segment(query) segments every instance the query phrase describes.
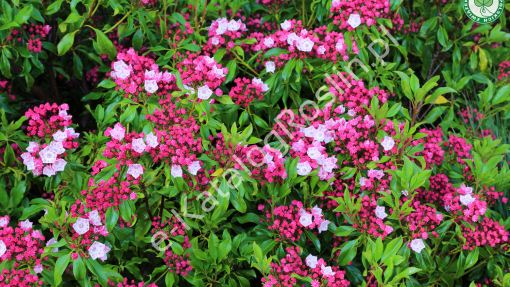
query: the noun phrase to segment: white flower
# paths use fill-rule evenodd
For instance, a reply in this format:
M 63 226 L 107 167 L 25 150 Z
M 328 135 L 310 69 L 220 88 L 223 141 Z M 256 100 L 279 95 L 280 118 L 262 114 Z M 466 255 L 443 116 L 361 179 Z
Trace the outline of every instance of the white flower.
M 218 27 L 216 31 L 216 32 L 217 35 L 221 35 L 225 33 L 228 29 L 228 26 L 229 22 L 225 19 L 221 19 L 219 22 Z
M 390 150 L 394 147 L 395 143 L 395 142 L 392 137 L 386 136 L 381 143 L 381 144 L 385 151 L 389 151 Z
M 53 238 L 49 240 L 48 241 L 46 244 L 46 246 L 48 246 L 58 243 L 58 241 L 54 238 Z M 55 253 L 59 251 L 59 249 L 57 248 L 55 248 L 50 252 Z
M 447 212 L 451 211 L 450 210 L 450 206 L 449 205 L 445 205 L 444 207 Z
M 385 207 L 383 206 L 377 206 L 375 210 L 375 214 L 378 218 L 383 219 L 388 216 L 385 211 Z
M 238 22 L 234 20 L 231 20 L 228 24 L 228 31 L 236 31 L 240 29 L 241 23 Z
M 463 205 L 467 206 L 471 203 L 475 201 L 475 197 L 474 199 L 471 194 L 468 194 L 464 195 L 460 195 L 460 201 Z
M 299 220 L 299 221 L 302 225 L 306 227 L 313 223 L 313 218 L 311 214 L 306 212 L 303 214 L 302 214 Z
M 330 223 L 330 221 L 326 220 L 322 220 L 318 228 L 319 233 L 321 233 L 323 231 L 327 231 L 328 229 L 328 227 Z
M 192 162 L 192 163 L 188 165 L 188 170 L 191 174 L 196 175 L 197 175 L 197 173 L 200 169 L 201 168 L 200 163 L 200 161 L 196 161 Z
M 323 165 L 324 170 L 328 172 L 332 172 L 334 170 L 332 169 L 337 167 L 336 162 L 339 160 L 336 157 L 332 156 L 324 160 Z
M 280 24 L 281 28 L 286 31 L 290 29 L 291 27 L 291 22 L 287 20 L 284 21 L 284 22 Z
M 347 114 L 352 117 L 354 117 L 356 115 L 356 111 L 354 109 L 350 109 Z
M 318 265 L 317 257 L 310 254 L 306 257 L 305 261 L 307 266 L 313 269 L 314 268 L 316 268 L 317 263 Z
M 104 250 L 104 255 L 98 258 L 101 259 L 103 261 L 107 260 L 107 253 L 112 249 L 107 245 L 105 245 Z
M 53 139 L 56 141 L 61 142 L 67 139 L 67 133 L 63 132 L 65 131 L 58 131 L 53 134 Z M 28 147 L 27 150 L 28 152 Z
M 323 45 L 322 45 L 318 47 L 317 52 L 318 54 L 323 55 L 325 53 L 326 49 Z
M 80 217 L 75 223 L 74 222 L 73 229 L 80 235 L 82 235 L 89 231 L 90 223 L 89 225 L 89 220 Z
M 105 251 L 106 246 L 98 241 L 96 241 L 90 246 L 89 251 L 89 253 L 91 257 L 93 260 L 106 256 L 106 249 Z
M 56 171 L 64 171 L 65 167 L 66 169 L 67 161 L 64 160 L 66 159 L 58 158 L 53 164 L 53 169 Z
M 143 153 L 145 149 L 146 145 L 144 142 L 143 138 L 138 138 L 133 140 L 131 145 L 133 150 L 138 153 Z
M 264 83 L 261 79 L 257 78 L 253 78 L 252 80 L 252 84 L 256 86 L 260 86 L 261 91 L 263 92 L 267 92 L 269 89 L 268 85 Z
M 43 267 L 42 264 L 37 264 L 34 268 L 34 273 L 38 274 L 42 272 L 43 271 Z
M 320 215 L 318 216 L 322 215 L 322 209 L 320 208 L 316 205 L 312 208 L 313 213 L 312 211 L 312 213 L 316 215 Z
M 123 139 L 125 135 L 125 128 L 123 127 L 119 124 L 120 125 L 115 125 L 114 128 L 110 132 L 111 137 L 114 139 L 119 140 L 119 141 Z
M 308 162 L 304 162 L 302 163 L 298 163 L 297 166 L 297 171 L 298 175 L 305 176 L 309 174 L 312 170 L 312 168 Z
M 318 129 L 314 131 L 314 135 L 313 136 L 314 140 L 321 142 L 324 141 L 325 137 L 325 132 L 321 130 Z
M 48 165 L 43 168 L 43 172 L 42 173 L 47 176 L 50 177 L 54 175 L 56 175 L 56 171 L 54 169 L 52 165 Z
M 316 127 L 311 126 L 306 128 L 305 128 L 300 131 L 304 133 L 306 137 L 314 137 L 316 129 L 314 128 Z
M 273 46 L 274 42 L 274 40 L 270 37 L 266 37 L 264 40 L 264 45 L 269 48 L 271 48 Z
M 203 86 L 198 88 L 198 98 L 204 100 L 206 100 L 210 98 L 213 93 L 211 89 L 206 85 Z
M 362 176 L 359 180 L 360 187 L 361 186 L 365 186 L 366 182 L 367 182 L 367 178 L 363 177 Z
M 48 146 L 38 153 L 39 154 L 43 163 L 54 163 L 57 157 L 57 153 L 49 146 Z
M 211 44 L 215 45 L 216 47 L 220 42 L 220 40 L 216 37 L 212 37 L 211 40 Z
M 335 7 L 339 5 L 340 4 L 340 0 L 333 0 L 332 3 L 332 7 Z
M 102 225 L 98 210 L 94 210 L 89 213 L 89 220 L 92 224 L 96 226 L 100 226 Z
M 65 152 L 65 148 L 63 146 L 62 142 L 54 141 L 52 141 L 49 146 L 52 149 L 59 155 Z
M 331 267 L 329 266 L 325 267 L 324 265 L 321 265 L 321 270 L 324 277 L 334 276 L 336 273 L 337 272 L 333 272 Z
M 116 78 L 123 79 L 127 78 L 130 74 L 131 70 L 129 66 L 128 66 L 121 60 L 122 61 L 114 62 L 114 72 L 111 73 L 112 78 Z
M 132 176 L 136 179 L 137 178 L 142 174 L 144 173 L 143 168 L 141 164 L 129 164 L 127 174 L 128 174 Z
M 312 50 L 315 43 L 310 39 L 308 38 L 304 38 L 306 39 L 299 39 L 296 46 L 298 49 L 299 50 L 303 52 L 309 52 Z
M 266 71 L 272 73 L 276 72 L 275 71 L 275 63 L 272 61 L 267 61 L 265 64 Z
M 0 240 L 0 257 L 4 255 L 6 253 L 7 249 L 5 244 L 3 240 Z
M 349 17 L 348 21 L 347 21 L 349 25 L 353 28 L 354 28 L 358 27 L 361 23 L 361 19 L 359 14 L 356 14 L 352 13 Z
M 172 165 L 171 170 L 171 175 L 176 178 L 178 177 L 182 177 L 182 169 L 180 165 Z
M 295 33 L 292 33 L 287 36 L 287 43 L 292 46 L 294 42 L 295 41 L 299 41 L 300 37 Z
M 152 70 L 148 71 L 149 70 L 145 70 L 145 75 L 144 73 L 145 79 L 145 80 L 149 80 L 154 78 L 156 74 L 156 71 Z
M 21 222 L 20 227 L 23 229 L 31 229 L 33 224 L 32 222 L 27 219 L 27 220 Z
M 415 239 L 413 240 L 412 240 L 410 245 L 412 250 L 418 253 L 420 253 L 423 248 L 424 250 L 425 246 L 422 239 Z
M 159 145 L 158 140 L 157 136 L 156 136 L 151 132 L 147 134 L 145 139 L 147 143 L 150 147 L 155 148 Z
M 158 85 L 156 80 L 145 80 L 145 84 L 144 86 L 146 91 L 151 94 L 157 91 L 158 89 Z
M 408 196 L 408 191 L 406 190 L 402 190 L 402 193 L 404 196 Z
M 307 154 L 311 159 L 315 159 L 319 158 L 321 154 L 318 148 L 316 147 L 311 147 L 313 148 L 308 148 L 307 153 Z
M 6 227 L 8 225 L 9 221 L 9 216 L 7 215 L 3 217 L 0 217 L 0 227 Z

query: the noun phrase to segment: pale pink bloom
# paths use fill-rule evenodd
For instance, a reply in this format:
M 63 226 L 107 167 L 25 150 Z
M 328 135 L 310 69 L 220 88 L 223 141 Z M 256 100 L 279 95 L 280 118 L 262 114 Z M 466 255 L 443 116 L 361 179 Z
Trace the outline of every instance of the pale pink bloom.
M 356 111 L 354 109 L 350 109 L 347 113 L 349 116 L 354 117 L 356 115 Z
M 65 159 L 59 158 L 53 164 L 53 170 L 58 171 L 64 171 L 64 170 L 66 167 L 67 161 Z
M 214 37 L 212 37 L 211 40 L 211 44 L 212 44 L 216 46 L 220 43 L 220 40 L 218 38 Z
M 94 210 L 90 212 L 89 213 L 89 220 L 92 224 L 96 226 L 100 226 L 102 225 L 101 218 L 100 218 L 98 210 Z
M 23 229 L 27 230 L 32 228 L 33 223 L 27 219 L 27 220 L 20 222 L 20 227 Z
M 475 197 L 474 199 L 471 194 L 468 194 L 464 195 L 460 195 L 460 201 L 463 205 L 467 206 L 471 203 L 475 201 Z
M 90 247 L 88 251 L 89 251 L 90 256 L 93 260 L 106 256 L 106 245 L 103 244 L 98 241 L 95 241 Z
M 145 149 L 146 145 L 143 140 L 143 138 L 138 138 L 133 140 L 131 145 L 133 150 L 138 153 L 143 153 Z
M 165 83 L 169 83 L 173 81 L 174 74 L 173 76 L 173 74 L 168 72 L 169 71 L 165 71 L 162 75 L 162 81 Z
M 34 273 L 38 274 L 42 272 L 43 270 L 43 266 L 41 264 L 37 264 L 34 268 Z
M 8 215 L 4 215 L 6 216 L 0 217 L 0 226 L 1 228 L 6 227 L 9 223 L 10 219 Z
M 60 130 L 56 132 L 53 135 L 53 139 L 58 142 L 61 142 L 67 139 L 67 135 L 64 131 L 60 131 Z
M 134 192 L 133 191 L 130 195 L 130 200 L 135 200 L 137 198 L 137 194 Z
M 89 220 L 80 217 L 80 218 L 76 219 L 78 220 L 73 224 L 73 228 L 77 234 L 82 235 L 88 232 L 90 227 Z
M 198 98 L 204 100 L 206 100 L 210 98 L 213 93 L 213 91 L 206 85 L 203 86 L 198 88 Z
M 333 276 L 337 273 L 335 272 L 333 272 L 331 267 L 329 266 L 325 267 L 324 265 L 321 265 L 321 269 L 323 277 L 328 277 Z
M 48 246 L 58 243 L 58 241 L 54 238 L 53 238 L 49 240 L 48 241 L 46 244 L 46 246 Z M 55 248 L 50 252 L 55 253 L 59 251 L 59 248 Z
M 49 146 L 49 148 L 53 149 L 57 154 L 58 155 L 59 155 L 65 152 L 65 148 L 63 146 L 62 142 L 54 141 L 52 141 Z
M 299 220 L 299 221 L 302 225 L 306 227 L 313 223 L 312 214 L 305 212 L 306 213 L 302 214 Z
M 220 79 L 224 77 L 225 77 L 225 75 L 222 68 L 217 68 L 216 65 L 214 65 L 212 71 L 213 69 L 213 73 L 214 73 L 216 78 Z
M 318 47 L 317 52 L 319 55 L 323 55 L 325 53 L 326 49 L 323 45 L 322 45 Z
M 193 162 L 187 166 L 188 168 L 188 170 L 191 174 L 196 175 L 197 175 L 197 173 L 200 169 L 201 168 L 200 163 L 200 161 L 195 161 Z
M 98 259 L 101 259 L 103 262 L 107 260 L 107 253 L 112 249 L 107 245 L 105 245 L 104 250 L 104 255 Z
M 321 153 L 318 148 L 319 147 L 310 147 L 312 148 L 308 148 L 307 153 L 308 156 L 312 159 L 316 159 L 320 157 Z
M 49 146 L 48 146 L 39 152 L 40 157 L 43 163 L 50 163 L 50 164 L 54 163 L 57 157 L 57 152 Z
M 296 41 L 296 45 L 300 38 L 296 33 L 292 33 L 287 36 L 287 43 L 292 46 L 294 42 L 295 41 Z
M 114 127 L 115 128 L 110 131 L 110 134 L 112 138 L 120 141 L 121 140 L 125 137 L 125 127 L 121 127 L 123 126 L 119 123 L 114 126 Z
M 265 64 L 266 72 L 270 73 L 274 73 L 275 71 L 275 63 L 272 61 L 267 61 Z
M 321 233 L 323 231 L 327 231 L 328 229 L 328 227 L 330 223 L 330 221 L 326 220 L 322 220 L 318 228 L 319 233 Z
M 361 23 L 361 19 L 359 14 L 356 14 L 352 13 L 349 17 L 348 21 L 347 21 L 349 25 L 353 28 L 354 28 L 358 27 Z
M 274 42 L 274 40 L 270 37 L 266 37 L 264 40 L 264 45 L 269 48 L 271 48 L 273 46 Z
M 292 145 L 291 149 L 294 151 L 299 152 L 305 147 L 305 144 L 303 140 L 301 138 L 298 142 L 294 142 Z
M 52 27 L 49 25 L 44 25 L 42 29 L 45 34 L 49 34 L 50 31 Z
M 389 151 L 390 150 L 394 147 L 395 143 L 394 139 L 392 137 L 386 136 L 381 143 L 381 144 L 385 151 Z
M 322 216 L 322 209 L 320 208 L 316 205 L 312 208 L 312 214 L 318 216 Z
M 69 115 L 68 115 L 66 110 L 59 110 L 59 116 L 63 118 L 65 120 L 69 120 L 73 117 Z
M 409 192 L 406 190 L 402 190 L 402 194 L 407 197 Z
M 421 250 L 425 248 L 425 246 L 422 239 L 415 239 L 411 241 L 410 245 L 412 250 L 418 253 L 421 253 Z
M 261 91 L 263 92 L 267 92 L 269 89 L 268 85 L 264 83 L 261 79 L 257 78 L 253 78 L 252 80 L 252 84 L 256 86 L 260 86 Z
M 306 258 L 305 261 L 307 266 L 313 269 L 314 268 L 316 268 L 316 266 L 318 263 L 317 257 L 312 255 L 313 254 L 309 254 Z
M 387 217 L 388 216 L 385 211 L 385 207 L 383 206 L 377 206 L 375 210 L 375 214 L 378 218 L 383 219 Z
M 147 143 L 150 147 L 155 148 L 159 145 L 157 136 L 155 136 L 152 132 L 147 134 L 145 139 Z
M 144 86 L 146 91 L 151 94 L 157 91 L 158 89 L 158 85 L 156 80 L 145 80 L 145 84 Z
M 128 167 L 127 174 L 131 175 L 132 177 L 136 179 L 137 178 L 144 173 L 143 168 L 141 164 L 129 164 Z
M 309 174 L 312 170 L 312 168 L 308 162 L 305 162 L 301 163 L 301 162 L 297 164 L 297 171 L 298 175 L 305 176 Z
M 182 177 L 182 169 L 180 165 L 172 165 L 171 170 L 171 175 L 176 178 L 178 177 Z
M 284 21 L 284 22 L 280 24 L 281 28 L 286 31 L 288 31 L 291 27 L 291 22 L 287 20 Z
M 49 177 L 55 175 L 56 175 L 56 170 L 54 169 L 52 165 L 48 165 L 43 168 L 43 172 L 42 173 L 47 176 Z
M 362 176 L 359 180 L 360 187 L 361 186 L 365 186 L 367 181 L 368 181 L 367 178 L 363 177 Z
M 3 240 L 0 240 L 0 257 L 4 255 L 6 253 L 7 249 L 5 244 Z
M 336 162 L 339 160 L 336 157 L 332 156 L 324 160 L 323 166 L 324 170 L 328 172 L 332 172 L 333 170 L 333 169 L 337 167 Z
M 76 133 L 74 129 L 72 128 L 68 128 L 66 127 L 64 131 L 67 135 L 67 137 L 71 137 L 72 139 L 76 139 L 80 134 L 81 133 Z
M 296 44 L 297 49 L 303 52 L 309 52 L 312 50 L 315 43 L 309 38 L 304 38 L 306 39 L 299 39 L 297 42 L 297 46 Z

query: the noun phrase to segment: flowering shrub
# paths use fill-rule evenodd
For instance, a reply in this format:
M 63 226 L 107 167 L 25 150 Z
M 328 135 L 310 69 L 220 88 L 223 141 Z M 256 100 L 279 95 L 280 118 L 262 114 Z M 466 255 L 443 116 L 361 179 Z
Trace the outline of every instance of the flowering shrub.
M 508 20 L 510 5 L 496 22 L 481 25 L 467 20 L 460 3 L 452 1 L 353 0 L 301 1 L 268 0 L 246 1 L 97 0 L 93 1 L 0 1 L 0 120 L 0 286 L 307 286 L 510 286 L 510 215 L 508 202 L 510 183 L 510 57 Z

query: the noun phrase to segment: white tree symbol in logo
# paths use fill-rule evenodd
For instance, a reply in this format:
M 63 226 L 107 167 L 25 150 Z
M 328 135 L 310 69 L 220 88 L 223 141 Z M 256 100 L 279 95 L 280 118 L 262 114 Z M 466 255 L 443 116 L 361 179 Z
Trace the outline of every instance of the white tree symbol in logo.
M 480 14 L 485 17 L 488 17 L 494 14 L 495 13 L 490 12 L 489 9 L 486 8 L 489 7 L 493 4 L 493 0 L 474 0 L 475 5 L 478 7 L 480 7 Z

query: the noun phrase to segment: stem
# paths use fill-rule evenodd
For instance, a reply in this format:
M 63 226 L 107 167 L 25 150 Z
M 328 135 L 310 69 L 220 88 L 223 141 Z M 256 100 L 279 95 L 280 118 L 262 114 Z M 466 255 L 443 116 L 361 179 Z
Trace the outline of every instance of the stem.
M 233 51 L 231 51 L 237 59 L 243 63 L 243 65 L 244 65 L 256 75 L 257 75 L 258 78 L 259 74 L 260 73 L 258 73 L 254 70 L 243 60 Z
M 249 106 L 247 107 L 247 111 L 250 117 L 254 124 L 255 129 L 258 137 L 260 137 L 257 126 L 254 120 L 254 118 L 250 111 Z
M 124 17 L 113 26 L 111 28 L 104 32 L 104 34 L 106 34 L 110 32 L 116 27 L 124 20 L 132 13 L 132 10 L 131 10 L 129 11 L 128 12 Z

